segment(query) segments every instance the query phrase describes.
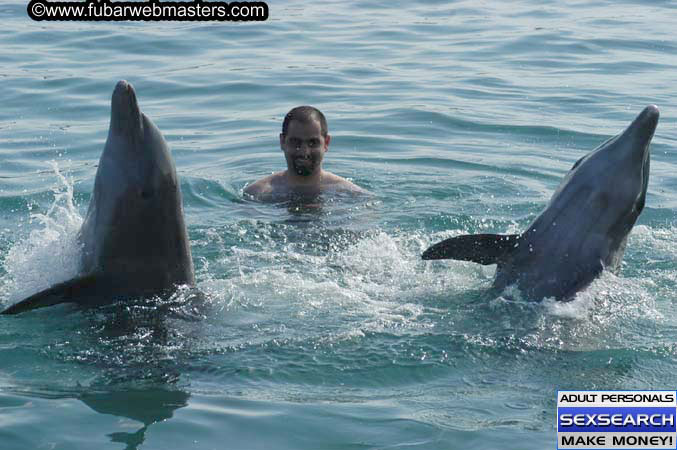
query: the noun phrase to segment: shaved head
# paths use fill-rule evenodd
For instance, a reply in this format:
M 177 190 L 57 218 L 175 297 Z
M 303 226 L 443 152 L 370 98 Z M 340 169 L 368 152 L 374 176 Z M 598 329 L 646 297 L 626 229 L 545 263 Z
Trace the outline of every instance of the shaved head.
M 314 107 L 305 105 L 303 106 L 299 106 L 294 108 L 287 113 L 282 124 L 282 134 L 287 135 L 290 121 L 294 120 L 304 123 L 315 121 L 319 122 L 322 136 L 327 136 L 328 130 L 327 122 L 322 112 Z

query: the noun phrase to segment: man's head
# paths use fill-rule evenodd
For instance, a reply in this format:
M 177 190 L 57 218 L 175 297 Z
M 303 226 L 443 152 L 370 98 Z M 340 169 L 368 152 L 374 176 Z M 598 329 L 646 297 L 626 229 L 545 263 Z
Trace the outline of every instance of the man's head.
M 325 117 L 319 110 L 311 106 L 299 106 L 288 112 L 284 119 L 280 136 L 280 145 L 285 154 L 288 170 L 298 176 L 311 176 L 321 171 L 321 166 L 324 155 L 328 149 L 330 138 Z

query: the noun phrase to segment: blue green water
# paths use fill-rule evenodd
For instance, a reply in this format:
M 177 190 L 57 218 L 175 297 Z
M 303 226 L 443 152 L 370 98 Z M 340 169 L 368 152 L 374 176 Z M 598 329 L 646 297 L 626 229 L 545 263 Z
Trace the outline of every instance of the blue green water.
M 112 89 L 119 78 L 134 83 L 142 110 L 155 121 L 169 142 L 179 172 L 198 285 L 213 297 L 207 319 L 195 322 L 168 317 L 157 320 L 112 308 L 84 311 L 67 305 L 0 319 L 0 449 L 163 449 L 167 448 L 308 449 L 539 449 L 555 447 L 555 393 L 557 389 L 677 389 L 677 320 L 675 314 L 677 271 L 677 39 L 674 32 L 677 7 L 670 1 L 572 2 L 528 1 L 393 2 L 337 1 L 269 1 L 270 20 L 260 23 L 37 23 L 27 17 L 24 0 L 1 0 L 0 11 L 0 301 L 2 307 L 77 272 L 76 233 L 89 200 L 97 164 L 107 133 Z M 464 262 L 422 262 L 418 256 L 429 244 L 460 233 L 520 231 L 542 210 L 563 175 L 578 158 L 625 127 L 645 105 L 658 104 L 662 115 L 652 146 L 651 176 L 645 209 L 631 235 L 620 275 L 605 274 L 571 303 L 509 301 L 487 295 L 494 269 Z M 374 192 L 367 201 L 333 200 L 312 211 L 244 201 L 241 191 L 247 183 L 284 167 L 277 136 L 285 112 L 297 104 L 314 104 L 327 115 L 332 142 L 324 167 Z

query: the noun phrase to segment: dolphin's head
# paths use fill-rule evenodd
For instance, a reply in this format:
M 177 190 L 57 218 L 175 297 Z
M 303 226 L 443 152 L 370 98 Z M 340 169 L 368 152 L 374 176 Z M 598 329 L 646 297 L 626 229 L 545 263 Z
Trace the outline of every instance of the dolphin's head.
M 129 82 L 122 80 L 116 84 L 111 101 L 111 114 L 108 138 L 100 164 L 106 170 L 100 170 L 102 176 L 108 173 L 114 174 L 116 178 L 116 186 L 106 185 L 116 190 L 123 189 L 128 198 L 134 191 L 146 199 L 150 192 L 155 192 L 167 185 L 176 185 L 175 169 L 165 140 L 156 125 L 140 110 L 134 88 Z
M 660 115 L 657 106 L 651 105 L 646 107 L 617 139 L 615 154 L 617 158 L 617 166 L 620 171 L 629 174 L 628 179 L 619 181 L 620 196 L 625 196 L 625 201 L 633 201 L 632 222 L 629 226 L 633 226 L 636 219 L 644 208 L 649 176 L 650 160 L 650 143 L 654 135 Z
M 595 264 L 614 267 L 620 262 L 628 235 L 644 206 L 649 176 L 650 144 L 658 122 L 659 112 L 656 106 L 652 105 L 645 108 L 622 133 L 610 139 L 579 160 L 565 177 L 552 197 L 550 204 L 524 234 L 535 237 L 537 233 L 546 232 L 550 241 L 544 250 L 551 255 L 573 260 L 579 267 Z
M 594 216 L 593 211 L 597 211 L 602 218 L 600 225 L 611 225 L 624 217 L 632 216 L 630 228 L 643 208 L 649 176 L 650 144 L 658 122 L 659 112 L 655 104 L 646 107 L 623 132 L 604 143 L 577 162 L 560 186 L 553 199 L 566 194 L 588 193 L 575 199 L 574 204 L 578 203 L 580 208 Z

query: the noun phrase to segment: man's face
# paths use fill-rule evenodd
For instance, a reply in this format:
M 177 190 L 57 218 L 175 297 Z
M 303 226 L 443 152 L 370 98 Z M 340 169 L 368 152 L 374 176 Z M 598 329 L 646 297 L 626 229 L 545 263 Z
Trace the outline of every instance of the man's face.
M 330 135 L 322 136 L 320 123 L 316 120 L 312 120 L 307 123 L 292 119 L 288 126 L 286 135 L 280 134 L 280 145 L 285 154 L 288 169 L 298 176 L 310 176 L 321 170 L 321 164 L 325 153 L 328 149 Z

